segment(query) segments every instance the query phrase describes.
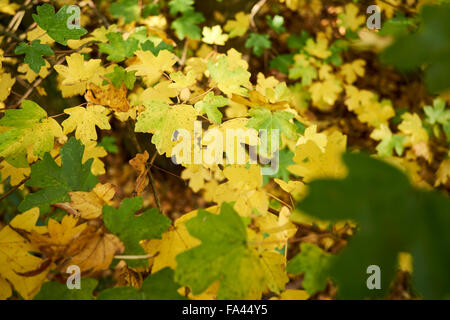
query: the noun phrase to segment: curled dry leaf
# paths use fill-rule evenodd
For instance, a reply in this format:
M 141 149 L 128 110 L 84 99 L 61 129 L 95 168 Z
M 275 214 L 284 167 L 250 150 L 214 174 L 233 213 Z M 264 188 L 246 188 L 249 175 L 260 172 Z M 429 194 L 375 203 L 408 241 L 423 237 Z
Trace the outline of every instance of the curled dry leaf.
M 124 83 L 120 88 L 116 88 L 114 85 L 110 84 L 106 88 L 102 87 L 99 87 L 94 84 L 92 84 L 90 88 L 85 95 L 85 99 L 90 103 L 97 104 L 109 107 L 115 111 L 122 112 L 127 112 L 130 107 L 129 103 L 127 99 L 127 89 Z
M 136 154 L 135 158 L 131 159 L 129 162 L 132 167 L 138 172 L 138 176 L 136 180 L 135 190 L 136 192 L 139 196 L 148 184 L 149 182 L 147 175 L 147 170 L 146 164 L 149 158 L 149 155 L 147 151 L 144 151 L 144 153 L 139 154 Z
M 106 233 L 104 227 L 99 224 L 86 222 L 78 225 L 79 218 L 71 215 L 65 215 L 60 223 L 52 219 L 49 220 L 47 232 L 41 234 L 32 229 L 28 237 L 32 245 L 36 246 L 45 256 L 55 262 L 60 270 L 65 271 L 68 265 L 76 265 L 80 267 L 81 271 L 97 271 L 107 269 L 112 261 L 114 255 L 123 252 L 124 248 L 123 245 L 115 235 Z

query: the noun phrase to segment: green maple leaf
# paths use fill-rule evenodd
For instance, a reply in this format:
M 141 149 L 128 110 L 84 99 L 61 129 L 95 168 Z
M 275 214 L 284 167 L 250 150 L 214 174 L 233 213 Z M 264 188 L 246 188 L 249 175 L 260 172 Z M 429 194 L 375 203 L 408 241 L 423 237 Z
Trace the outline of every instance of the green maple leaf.
M 139 289 L 132 287 L 119 287 L 111 288 L 101 291 L 98 297 L 98 300 L 186 300 L 186 298 L 180 295 L 177 291 L 181 286 L 174 282 L 174 272 L 171 268 L 166 267 L 150 275 L 143 281 L 141 289 Z
M 135 132 L 148 132 L 153 133 L 151 142 L 155 145 L 159 153 L 162 154 L 166 153 L 168 156 L 172 156 L 172 148 L 179 143 L 173 140 L 175 132 L 180 129 L 185 129 L 192 133 L 194 126 L 193 124 L 196 119 L 198 112 L 192 105 L 184 105 L 170 106 L 165 103 L 157 101 L 151 101 L 145 105 L 145 110 L 139 114 L 135 127 Z
M 37 162 L 31 166 L 30 180 L 26 182 L 26 186 L 41 188 L 38 191 L 28 194 L 24 200 L 20 203 L 18 209 L 23 212 L 37 206 L 47 207 L 55 203 L 71 201 L 68 192 L 75 191 L 88 191 L 96 185 L 97 179 L 91 172 L 91 166 L 94 159 L 89 159 L 86 163 L 82 164 L 82 159 L 84 151 L 84 145 L 73 137 L 68 140 L 68 141 L 60 150 L 62 165 L 58 166 L 55 161 L 49 153 L 44 154 L 44 159 Z
M 112 3 L 109 10 L 110 13 L 113 17 L 118 18 L 123 17 L 125 23 L 130 23 L 134 21 L 138 21 L 140 18 L 140 8 L 138 0 L 120 0 L 120 1 Z
M 141 43 L 141 49 L 145 51 L 149 51 L 153 53 L 156 57 L 160 51 L 163 50 L 168 50 L 172 52 L 173 52 L 173 46 L 162 41 L 156 46 L 154 45 L 153 41 L 149 40 L 145 41 L 146 42 Z
M 332 259 L 335 258 L 315 245 L 310 243 L 302 243 L 300 246 L 300 253 L 290 260 L 286 267 L 286 271 L 289 273 L 298 274 L 304 273 L 304 276 L 302 284 L 303 287 L 310 296 L 325 289 L 328 280 Z
M 439 192 L 419 190 L 413 187 L 404 173 L 388 164 L 365 155 L 347 153 L 342 157 L 349 170 L 348 176 L 344 179 L 322 179 L 310 182 L 308 195 L 296 205 L 304 213 L 324 220 L 333 221 L 351 220 L 358 222 L 358 231 L 349 241 L 348 246 L 337 256 L 330 268 L 330 276 L 338 284 L 338 296 L 345 299 L 361 299 L 367 297 L 384 297 L 394 276 L 399 252 L 410 252 L 413 257 L 413 283 L 425 299 L 443 299 L 450 294 L 450 280 L 447 274 L 450 267 L 450 235 L 448 231 L 450 227 L 450 200 Z M 382 273 L 380 290 L 369 290 L 366 284 L 368 278 L 367 269 L 371 265 L 378 265 Z M 297 220 L 297 216 L 293 214 L 290 219 Z
M 296 80 L 300 78 L 301 78 L 301 82 L 302 86 L 306 86 L 311 84 L 314 79 L 317 79 L 317 72 L 315 68 L 313 66 L 309 65 L 304 65 L 299 63 L 295 63 L 288 71 L 288 75 L 289 79 Z
M 138 40 L 139 44 L 141 44 L 149 39 L 148 36 L 147 28 L 144 26 L 139 26 L 135 28 L 134 32 L 129 35 L 128 39 L 133 39 Z
M 206 113 L 209 120 L 216 124 L 220 124 L 223 114 L 217 109 L 225 106 L 228 104 L 228 99 L 222 96 L 215 96 L 213 92 L 209 92 L 202 101 L 200 101 L 195 104 L 195 108 L 202 114 Z
M 433 125 L 434 124 L 438 123 L 444 125 L 445 125 L 450 122 L 450 110 L 445 110 L 446 104 L 444 100 L 440 98 L 438 98 L 433 101 L 433 106 L 426 106 L 425 105 L 424 110 L 426 117 L 427 122 Z
M 67 45 L 67 40 L 72 39 L 78 40 L 82 36 L 87 33 L 87 30 L 82 27 L 70 29 L 68 26 L 68 23 L 71 18 L 72 14 L 68 10 L 69 6 L 65 5 L 55 14 L 55 9 L 52 5 L 48 4 L 44 4 L 37 7 L 37 14 L 33 14 L 32 16 L 34 20 L 42 29 L 46 31 L 49 36 L 57 42 L 63 45 Z
M 388 157 L 393 156 L 393 151 L 395 150 L 397 154 L 397 155 L 401 156 L 403 152 L 404 148 L 403 144 L 404 140 L 404 137 L 397 135 L 392 135 L 391 137 L 387 137 L 382 140 L 377 146 L 376 149 L 378 153 L 381 157 Z
M 271 48 L 271 42 L 268 34 L 261 34 L 251 33 L 249 37 L 245 43 L 245 47 L 248 48 L 253 48 L 253 52 L 257 57 L 261 56 L 265 49 L 267 49 Z
M 275 174 L 271 175 L 263 175 L 263 185 L 266 185 L 269 181 L 270 178 L 281 178 L 285 181 L 287 182 L 289 181 L 290 173 L 286 168 L 290 165 L 295 164 L 295 163 L 292 159 L 294 155 L 294 153 L 287 148 L 286 148 L 279 151 L 279 159 L 278 157 L 279 165 L 278 170 Z
M 142 14 L 143 17 L 146 18 L 149 16 L 155 16 L 159 14 L 160 10 L 160 3 L 156 2 L 157 3 L 150 3 L 146 5 L 143 9 Z
M 182 16 L 174 20 L 171 25 L 171 28 L 174 29 L 177 36 L 181 41 L 186 37 L 193 39 L 201 39 L 201 29 L 197 25 L 205 20 L 204 16 L 200 13 L 192 10 L 187 10 L 189 11 L 184 12 Z
M 136 71 L 127 72 L 124 68 L 120 66 L 116 66 L 113 72 L 111 73 L 106 74 L 105 76 L 111 80 L 111 82 L 115 87 L 120 88 L 123 82 L 125 85 L 128 89 L 133 90 L 136 79 L 135 74 Z
M 416 33 L 401 34 L 392 45 L 382 52 L 381 57 L 383 62 L 394 65 L 399 69 L 405 71 L 411 71 L 416 70 L 423 65 L 425 65 L 425 82 L 429 91 L 435 93 L 444 91 L 450 87 L 450 59 L 448 58 L 450 53 L 450 3 L 443 3 L 442 5 L 436 6 L 423 6 L 419 16 L 421 23 L 420 27 Z
M 139 241 L 143 240 L 161 238 L 162 233 L 166 231 L 170 225 L 171 221 L 159 213 L 157 209 L 147 210 L 138 216 L 134 215 L 142 208 L 142 197 L 134 197 L 136 198 L 124 199 L 118 209 L 105 205 L 102 212 L 105 225 L 110 231 L 118 236 L 125 245 L 125 255 L 145 255 L 144 249 L 140 246 Z M 148 261 L 145 259 L 143 260 L 132 260 L 128 261 L 128 265 L 135 267 L 148 265 Z
M 112 136 L 106 136 L 102 138 L 101 142 L 98 143 L 97 146 L 102 147 L 109 153 L 118 153 L 119 150 L 118 149 L 116 142 L 116 138 Z
M 65 283 L 64 284 L 56 281 L 50 282 L 46 282 L 42 285 L 40 290 L 33 300 L 94 300 L 93 291 L 98 285 L 98 280 L 91 278 L 81 278 L 80 289 L 69 289 Z
M 29 100 L 22 100 L 22 108 L 6 110 L 4 117 L 0 119 L 0 126 L 5 127 L 6 130 L 0 133 L 0 157 L 5 157 L 8 162 L 17 167 L 28 167 L 27 154 L 37 156 L 41 159 L 46 152 L 53 150 L 54 138 L 62 135 L 62 130 L 59 124 L 52 118 L 47 118 L 47 112 L 35 103 Z
M 273 58 L 270 62 L 269 67 L 277 69 L 281 72 L 287 75 L 289 71 L 289 67 L 293 64 L 294 64 L 293 54 L 280 54 Z
M 305 46 L 308 39 L 311 38 L 311 37 L 307 31 L 303 30 L 302 30 L 300 35 L 292 34 L 287 38 L 287 44 L 290 49 L 301 49 Z
M 170 14 L 172 15 L 176 15 L 178 12 L 183 13 L 187 11 L 192 10 L 192 6 L 194 5 L 194 0 L 170 0 L 168 4 L 170 8 Z
M 266 252 L 259 254 L 247 244 L 247 234 L 246 227 L 242 219 L 234 210 L 231 204 L 223 203 L 219 215 L 203 210 L 199 210 L 197 216 L 189 220 L 185 224 L 190 234 L 201 240 L 201 244 L 176 256 L 177 266 L 175 273 L 175 280 L 180 284 L 189 286 L 194 294 L 198 294 L 204 291 L 215 281 L 220 281 L 217 299 L 243 299 L 248 296 L 250 291 L 262 293 L 268 287 L 276 293 L 283 289 L 285 284 L 289 280 L 285 277 L 282 261 L 278 266 L 275 262 L 271 268 L 267 266 L 280 255 L 274 252 Z M 281 278 L 281 282 L 274 280 Z
M 124 60 L 133 56 L 135 51 L 138 50 L 139 41 L 136 39 L 129 38 L 125 41 L 121 33 L 109 33 L 105 36 L 109 39 L 109 43 L 99 43 L 98 46 L 100 52 L 108 54 L 107 60 L 109 61 L 120 62 Z
M 424 111 L 426 116 L 426 120 L 429 124 L 434 125 L 435 135 L 438 136 L 440 135 L 438 124 L 441 124 L 448 141 L 450 141 L 450 110 L 446 110 L 445 102 L 442 98 L 438 98 L 433 101 L 433 107 L 429 106 L 424 106 Z
M 295 124 L 289 121 L 295 116 L 291 113 L 286 111 L 278 111 L 272 112 L 265 108 L 257 107 L 250 109 L 249 114 L 251 117 L 248 122 L 246 126 L 257 130 L 266 130 L 266 134 L 261 140 L 261 149 L 269 152 L 272 148 L 273 130 L 279 130 L 279 140 L 281 140 L 281 132 L 291 139 L 295 139 L 297 137 L 296 128 Z
M 45 66 L 45 60 L 42 56 L 44 55 L 53 57 L 54 53 L 48 44 L 41 44 L 39 40 L 35 40 L 31 42 L 31 45 L 27 45 L 26 43 L 22 42 L 16 47 L 15 52 L 17 54 L 25 54 L 25 58 L 24 60 L 34 72 L 38 74 L 42 66 Z
M 232 95 L 233 93 L 241 95 L 246 95 L 248 91 L 247 87 L 251 84 L 249 80 L 251 75 L 248 71 L 241 67 L 235 67 L 231 70 L 228 62 L 227 57 L 223 56 L 218 59 L 216 63 L 212 61 L 208 61 L 208 70 L 212 79 L 216 82 L 219 89 L 228 95 Z

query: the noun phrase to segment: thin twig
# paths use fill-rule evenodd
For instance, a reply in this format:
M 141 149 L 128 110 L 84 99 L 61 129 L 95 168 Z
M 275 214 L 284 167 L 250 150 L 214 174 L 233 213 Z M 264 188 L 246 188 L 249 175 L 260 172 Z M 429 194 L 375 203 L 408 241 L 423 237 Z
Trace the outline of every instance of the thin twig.
M 146 259 L 151 258 L 157 255 L 153 254 L 154 255 L 147 254 L 149 255 L 115 255 L 114 258 L 115 259 L 135 260 L 142 259 Z
M 151 171 L 151 166 L 147 165 L 147 173 L 154 198 L 154 199 L 159 211 L 164 215 L 166 216 L 166 215 L 162 209 L 160 202 L 159 197 L 156 190 L 153 178 Z M 136 134 L 132 127 L 130 123 L 128 121 L 128 127 L 131 132 L 132 132 L 133 140 L 134 138 L 139 153 L 143 153 L 144 149 L 137 138 Z
M 268 0 L 260 0 L 252 7 L 249 18 L 250 20 L 250 24 L 254 30 L 255 28 L 256 30 L 256 25 L 254 19 L 255 16 L 263 6 L 266 2 Z
M 78 215 L 78 211 L 70 206 L 68 203 L 55 203 L 57 204 L 53 204 L 52 206 L 63 210 L 70 214 L 75 215 L 75 216 Z
M 97 16 L 97 17 L 101 19 L 104 25 L 108 28 L 110 25 L 110 24 L 104 15 L 103 16 L 97 8 L 95 4 L 92 0 L 89 0 L 88 3 L 89 7 L 91 7 L 91 8 Z
M 180 61 L 179 62 L 180 66 L 183 66 L 185 63 L 187 55 L 188 43 L 188 38 L 185 39 L 185 40 L 182 56 Z
M 269 196 L 283 204 L 289 208 L 289 210 L 291 210 L 292 212 L 293 208 L 293 207 L 282 200 L 275 196 L 270 193 L 267 193 Z
M 1 201 L 7 197 L 23 185 L 26 181 L 30 179 L 30 177 L 25 177 L 20 183 L 13 187 L 8 191 L 2 195 L 0 197 L 0 201 Z

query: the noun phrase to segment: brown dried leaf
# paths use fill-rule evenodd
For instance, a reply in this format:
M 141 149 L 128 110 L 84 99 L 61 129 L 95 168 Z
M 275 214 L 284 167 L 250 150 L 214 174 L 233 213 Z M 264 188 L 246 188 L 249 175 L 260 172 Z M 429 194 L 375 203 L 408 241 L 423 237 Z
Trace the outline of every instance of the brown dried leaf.
M 138 173 L 139 174 L 136 180 L 135 190 L 137 194 L 139 196 L 148 184 L 149 182 L 147 175 L 147 170 L 146 164 L 149 158 L 149 155 L 147 151 L 143 151 L 145 152 L 141 154 L 136 154 L 135 158 L 131 159 L 129 162 L 130 164 Z
M 99 87 L 94 84 L 91 84 L 90 88 L 85 95 L 86 100 L 91 103 L 110 107 L 112 110 L 120 112 L 124 112 L 128 111 L 130 107 L 129 103 L 127 99 L 127 89 L 123 83 L 119 89 L 110 83 L 106 89 Z
M 124 252 L 124 246 L 117 236 L 107 233 L 101 229 L 97 229 L 90 225 L 84 236 L 89 240 L 86 241 L 84 247 L 74 255 L 71 258 L 64 266 L 75 265 L 79 266 L 82 271 L 93 271 L 93 272 L 107 269 L 111 263 L 115 255 Z

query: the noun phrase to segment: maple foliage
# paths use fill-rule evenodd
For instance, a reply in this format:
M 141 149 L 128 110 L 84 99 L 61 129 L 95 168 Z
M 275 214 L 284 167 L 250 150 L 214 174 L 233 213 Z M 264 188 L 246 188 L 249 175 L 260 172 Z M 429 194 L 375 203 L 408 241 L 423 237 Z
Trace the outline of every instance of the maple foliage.
M 449 297 L 450 239 L 450 64 L 450 4 L 448 0 L 424 1 L 374 1 L 381 11 L 381 30 L 368 28 L 365 1 L 237 1 L 151 0 L 34 1 L 23 4 L 15 0 L 3 0 L 0 7 L 0 291 L 0 299 L 134 300 L 257 299 L 287 300 L 388 298 L 399 299 L 444 299 Z M 382 269 L 380 288 L 372 291 L 367 284 L 369 265 Z M 71 291 L 66 283 L 74 266 L 81 272 L 80 289 Z

